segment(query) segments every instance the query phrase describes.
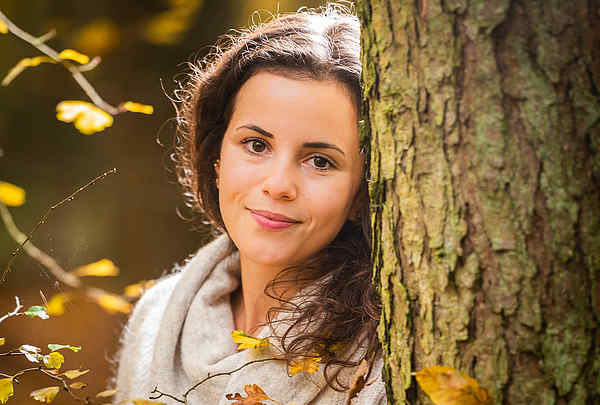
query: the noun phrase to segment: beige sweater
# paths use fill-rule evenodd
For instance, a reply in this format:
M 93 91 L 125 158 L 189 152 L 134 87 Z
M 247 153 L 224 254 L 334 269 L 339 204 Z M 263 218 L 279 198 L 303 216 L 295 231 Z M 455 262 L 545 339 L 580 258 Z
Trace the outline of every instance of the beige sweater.
M 113 403 L 135 398 L 148 399 L 153 388 L 182 399 L 185 392 L 197 382 L 209 375 L 230 372 L 253 360 L 270 357 L 269 349 L 260 351 L 249 349 L 240 352 L 230 336 L 234 327 L 229 295 L 239 287 L 239 254 L 231 253 L 231 242 L 225 234 L 204 247 L 179 271 L 162 279 L 140 299 L 123 333 L 116 382 L 119 391 Z M 340 393 L 327 386 L 321 371 L 313 374 L 301 373 L 289 377 L 285 362 L 274 360 L 249 365 L 234 374 L 214 377 L 192 391 L 187 398 L 187 404 L 231 405 L 232 401 L 226 399 L 225 394 L 244 393 L 244 385 L 257 384 L 267 395 L 283 404 L 306 404 L 323 405 L 346 404 L 347 393 Z M 353 401 L 352 405 L 382 405 L 386 403 L 385 388 L 381 378 L 382 361 L 379 357 L 374 363 L 368 380 L 377 380 L 363 389 Z M 269 337 L 274 332 L 265 326 L 258 337 Z M 174 400 L 163 395 L 158 401 L 168 404 L 179 404 Z

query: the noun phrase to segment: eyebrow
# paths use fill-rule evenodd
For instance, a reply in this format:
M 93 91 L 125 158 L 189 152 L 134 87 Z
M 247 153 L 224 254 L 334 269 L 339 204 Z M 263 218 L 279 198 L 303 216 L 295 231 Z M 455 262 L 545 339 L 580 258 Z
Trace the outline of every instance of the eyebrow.
M 329 143 L 323 142 L 307 142 L 303 144 L 303 147 L 308 148 L 320 148 L 331 149 L 335 150 L 339 152 L 345 157 L 345 153 L 340 148 L 335 145 Z M 243 128 L 249 129 L 257 132 L 269 138 L 273 139 L 275 135 L 253 124 L 247 124 L 237 127 L 236 130 Z

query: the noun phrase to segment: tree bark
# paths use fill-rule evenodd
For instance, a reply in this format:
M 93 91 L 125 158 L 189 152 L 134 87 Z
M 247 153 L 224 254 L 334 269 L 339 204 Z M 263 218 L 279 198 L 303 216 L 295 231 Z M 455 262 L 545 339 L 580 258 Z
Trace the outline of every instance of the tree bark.
M 431 404 L 410 373 L 434 364 L 453 366 L 475 378 L 490 391 L 496 404 L 600 404 L 600 93 L 600 0 L 361 0 L 357 6 L 362 25 L 364 116 L 371 139 L 370 159 L 374 276 L 379 281 L 383 310 L 379 332 L 386 361 L 384 369 L 390 404 Z

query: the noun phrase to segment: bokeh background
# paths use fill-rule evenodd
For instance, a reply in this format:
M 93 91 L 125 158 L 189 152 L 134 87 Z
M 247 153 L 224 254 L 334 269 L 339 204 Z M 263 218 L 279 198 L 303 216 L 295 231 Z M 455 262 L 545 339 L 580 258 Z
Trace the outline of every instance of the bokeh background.
M 0 87 L 0 179 L 20 186 L 27 191 L 27 204 L 10 209 L 16 223 L 25 232 L 31 230 L 48 208 L 94 177 L 111 168 L 118 168 L 118 174 L 110 176 L 81 194 L 73 201 L 56 209 L 34 235 L 33 242 L 56 259 L 64 268 L 70 269 L 104 258 L 112 260 L 121 270 L 118 277 L 86 279 L 85 283 L 118 293 L 128 284 L 158 277 L 191 254 L 208 239 L 207 232 L 180 218 L 176 212 L 189 216 L 179 192 L 169 159 L 174 137 L 174 111 L 168 96 L 185 77 L 186 63 L 201 58 L 220 35 L 270 17 L 269 13 L 296 11 L 300 6 L 319 7 L 324 1 L 310 0 L 93 0 L 0 0 L 0 10 L 18 26 L 36 37 L 56 28 L 56 36 L 47 43 L 56 50 L 72 48 L 91 56 L 101 56 L 103 62 L 85 75 L 105 100 L 114 105 L 130 100 L 153 105 L 156 112 L 151 116 L 130 113 L 117 116 L 112 127 L 90 136 L 79 133 L 73 125 L 55 120 L 55 107 L 61 100 L 87 100 L 85 95 L 65 69 L 58 65 L 45 64 L 26 70 L 7 87 Z M 80 353 L 63 352 L 66 359 L 63 369 L 88 368 L 93 371 L 80 379 L 89 386 L 78 394 L 91 396 L 108 387 L 119 337 L 127 316 L 109 314 L 92 302 L 78 300 L 68 304 L 64 315 L 45 320 L 22 317 L 9 319 L 0 324 L 0 336 L 7 339 L 0 352 L 5 352 L 22 344 L 31 344 L 45 348 L 48 343 L 82 345 Z M 22 253 L 14 262 L 5 282 L 0 285 L 0 315 L 14 309 L 14 297 L 18 295 L 25 307 L 41 304 L 40 291 L 49 299 L 55 294 L 69 292 L 69 288 L 56 282 L 46 269 Z M 41 55 L 36 49 L 9 33 L 0 37 L 0 77 L 23 58 Z M 56 384 L 47 377 L 33 373 L 22 376 L 9 403 L 31 404 L 39 403 L 28 396 L 31 390 Z M 0 265 L 4 270 L 16 245 L 0 223 Z M 0 373 L 12 374 L 31 365 L 21 356 L 0 357 Z M 53 402 L 62 404 L 77 404 L 63 391 Z

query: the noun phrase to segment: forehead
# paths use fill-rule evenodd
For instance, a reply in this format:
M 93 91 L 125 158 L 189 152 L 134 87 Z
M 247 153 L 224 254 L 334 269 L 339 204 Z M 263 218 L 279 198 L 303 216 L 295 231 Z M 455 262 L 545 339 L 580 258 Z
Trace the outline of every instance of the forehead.
M 287 75 L 261 71 L 254 75 L 243 84 L 236 97 L 230 123 L 231 126 L 252 123 L 260 126 L 273 134 L 304 138 L 309 137 L 313 140 L 343 143 L 348 148 L 358 147 L 358 130 L 357 123 L 358 117 L 355 104 L 348 89 L 341 83 L 331 80 L 318 80 L 302 78 L 293 78 Z

